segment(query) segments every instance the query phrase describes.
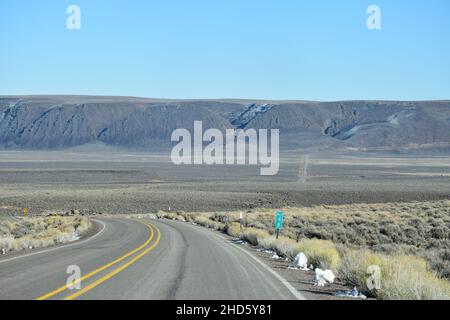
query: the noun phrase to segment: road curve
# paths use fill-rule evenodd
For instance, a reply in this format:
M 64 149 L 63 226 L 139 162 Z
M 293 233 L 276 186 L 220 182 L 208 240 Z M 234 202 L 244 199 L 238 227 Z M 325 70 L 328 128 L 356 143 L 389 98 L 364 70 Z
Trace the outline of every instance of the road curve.
M 180 222 L 164 220 L 139 220 L 112 218 L 103 218 L 104 229 L 101 233 L 91 239 L 54 250 L 48 250 L 18 258 L 0 258 L 0 299 L 125 299 L 183 299 L 208 300 L 215 299 L 258 300 L 303 299 L 301 295 L 274 272 L 249 253 L 218 234 L 200 227 Z M 67 272 L 69 266 L 78 266 L 81 272 L 80 289 L 70 290 L 66 288 L 67 279 L 72 275 Z

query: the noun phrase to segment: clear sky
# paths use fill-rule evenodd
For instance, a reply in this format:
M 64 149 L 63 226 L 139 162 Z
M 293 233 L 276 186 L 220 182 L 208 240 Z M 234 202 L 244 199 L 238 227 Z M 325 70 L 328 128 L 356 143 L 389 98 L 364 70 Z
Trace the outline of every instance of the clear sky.
M 420 100 L 427 99 L 450 99 L 450 0 L 310 0 L 107 0 L 0 0 L 0 95 L 56 94 L 120 95 L 165 98 L 235 98 L 329 100 L 364 99 Z M 382 30 L 370 30 L 366 27 L 367 7 L 373 3 L 381 8 Z M 78 5 L 81 10 L 81 30 L 66 29 L 67 7 L 72 4 Z

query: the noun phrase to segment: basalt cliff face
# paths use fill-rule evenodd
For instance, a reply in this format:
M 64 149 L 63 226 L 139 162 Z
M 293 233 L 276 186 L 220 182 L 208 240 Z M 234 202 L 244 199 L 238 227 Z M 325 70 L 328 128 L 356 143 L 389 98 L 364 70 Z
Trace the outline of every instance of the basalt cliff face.
M 375 101 L 312 102 L 302 101 L 203 100 L 163 100 L 120 97 L 61 96 L 13 96 L 0 98 L 0 149 L 62 149 L 94 144 L 123 149 L 146 150 L 163 150 L 171 147 L 170 136 L 174 129 L 181 128 L 192 129 L 194 121 L 203 121 L 203 128 L 268 129 L 280 129 L 280 145 L 285 149 L 308 148 L 319 150 L 331 149 L 382 150 L 412 149 L 417 150 L 450 150 L 450 101 L 423 101 L 417 102 Z

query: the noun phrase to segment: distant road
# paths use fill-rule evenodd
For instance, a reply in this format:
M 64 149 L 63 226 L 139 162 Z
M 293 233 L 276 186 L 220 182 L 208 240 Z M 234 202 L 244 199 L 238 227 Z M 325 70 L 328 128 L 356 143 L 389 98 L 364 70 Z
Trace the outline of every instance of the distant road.
M 218 234 L 202 228 L 179 222 L 163 220 L 137 220 L 113 218 L 104 218 L 100 220 L 104 227 L 101 232 L 92 238 L 81 242 L 16 257 L 1 257 L 0 262 L 0 299 L 171 299 L 198 299 L 202 300 L 215 299 L 268 299 L 304 299 L 301 295 L 274 272 L 253 256 L 238 246 L 233 244 Z M 80 290 L 69 290 L 65 287 L 68 277 L 67 268 L 74 265 L 80 267 L 82 279 Z

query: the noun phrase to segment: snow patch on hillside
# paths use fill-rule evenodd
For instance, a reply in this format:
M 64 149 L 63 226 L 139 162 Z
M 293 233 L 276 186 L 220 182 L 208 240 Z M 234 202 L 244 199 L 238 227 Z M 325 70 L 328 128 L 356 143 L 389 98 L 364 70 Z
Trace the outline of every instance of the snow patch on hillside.
M 387 120 L 388 123 L 398 126 L 402 120 L 409 118 L 413 116 L 414 116 L 414 112 L 408 111 L 409 110 L 404 110 L 390 116 Z
M 357 134 L 355 133 L 361 129 L 361 126 L 357 125 L 351 128 L 351 129 L 347 131 L 342 133 L 341 138 L 342 140 L 346 140 L 350 138 L 354 135 Z
M 273 108 L 273 105 L 267 104 L 252 104 L 248 106 L 247 106 L 245 110 L 240 114 L 238 116 L 232 123 L 234 125 L 240 128 L 244 128 L 248 123 L 258 116 L 267 112 Z

